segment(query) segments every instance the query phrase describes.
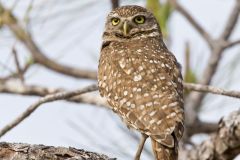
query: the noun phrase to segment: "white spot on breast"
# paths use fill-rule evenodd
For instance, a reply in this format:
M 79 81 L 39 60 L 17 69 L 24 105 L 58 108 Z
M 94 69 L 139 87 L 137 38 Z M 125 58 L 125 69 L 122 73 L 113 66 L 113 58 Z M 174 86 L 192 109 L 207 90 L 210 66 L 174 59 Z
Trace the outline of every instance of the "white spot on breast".
M 176 113 L 174 112 L 172 113 L 165 118 L 172 118 L 176 116 Z
M 135 108 L 135 104 L 131 104 L 131 108 Z
M 159 120 L 157 123 L 158 125 L 162 123 L 162 120 Z
M 163 76 L 161 76 L 160 79 L 162 80 L 167 79 Z
M 148 93 L 144 93 L 144 97 L 148 97 L 150 95 Z
M 133 89 L 133 92 L 136 92 L 137 90 L 137 88 L 135 86 Z
M 125 60 L 123 59 L 122 58 L 119 62 L 119 64 L 121 68 L 125 68 L 126 64 Z
M 153 74 L 156 70 L 155 69 L 151 69 L 151 71 Z
M 122 106 L 126 101 L 125 97 L 124 99 L 120 100 L 120 106 Z
M 132 70 L 133 69 L 128 69 L 125 71 L 127 74 L 131 74 Z
M 143 78 L 142 77 L 141 75 L 137 75 L 133 77 L 135 78 L 133 80 L 135 81 L 139 81 Z
M 156 101 L 154 101 L 154 105 L 160 105 L 160 102 Z
M 157 111 L 153 111 L 148 115 L 152 116 L 155 115 Z
M 155 121 L 157 120 L 153 119 L 148 122 L 151 124 L 155 123 Z
M 124 96 L 127 96 L 128 92 L 129 91 L 124 91 L 123 95 L 124 93 Z
M 142 71 L 144 69 L 142 68 L 144 67 L 140 66 L 138 67 L 139 71 Z
M 169 107 L 173 107 L 178 105 L 178 102 L 172 102 L 174 103 L 171 103 L 170 102 Z
M 106 83 L 104 81 L 102 84 L 103 89 L 104 88 L 106 87 Z
M 140 105 L 139 107 L 142 111 L 144 109 L 144 105 Z
M 146 102 L 146 106 L 150 106 L 148 107 L 153 106 L 153 103 L 152 102 L 148 102 L 147 104 Z
M 143 89 L 139 88 L 138 87 L 137 92 L 141 92 L 141 90 Z
M 167 108 L 167 105 L 165 105 L 160 108 L 165 109 Z

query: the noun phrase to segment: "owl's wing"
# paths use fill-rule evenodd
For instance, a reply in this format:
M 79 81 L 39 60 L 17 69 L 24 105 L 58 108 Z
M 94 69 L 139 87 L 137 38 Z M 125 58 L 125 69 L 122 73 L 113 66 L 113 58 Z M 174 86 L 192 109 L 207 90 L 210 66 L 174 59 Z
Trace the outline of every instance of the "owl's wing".
M 132 58 L 130 58 L 127 61 L 131 62 L 129 68 L 121 67 L 121 63 L 118 68 L 122 68 L 123 73 L 126 73 L 126 77 L 127 77 L 129 69 L 133 69 L 133 74 L 128 74 L 133 76 L 130 84 L 127 85 L 134 90 L 137 92 L 133 92 L 133 97 L 128 99 L 128 101 L 121 106 L 120 110 L 126 118 L 127 120 L 133 127 L 150 136 L 158 142 L 170 147 L 174 147 L 174 141 L 173 132 L 175 137 L 180 140 L 183 132 L 183 110 L 182 91 L 182 87 L 181 74 L 176 61 L 175 57 L 167 53 L 164 58 L 161 52 L 162 57 L 158 58 L 154 57 L 147 57 L 148 63 L 141 57 L 135 57 L 133 62 Z M 131 104 L 137 105 L 135 109 L 128 109 Z M 126 79 L 126 83 L 130 83 L 128 79 Z

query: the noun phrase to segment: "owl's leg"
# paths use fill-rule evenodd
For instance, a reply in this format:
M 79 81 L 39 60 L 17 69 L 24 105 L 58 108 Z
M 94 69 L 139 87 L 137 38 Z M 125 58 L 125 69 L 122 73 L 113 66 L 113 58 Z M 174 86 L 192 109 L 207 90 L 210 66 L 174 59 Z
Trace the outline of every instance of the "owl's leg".
M 148 137 L 147 135 L 142 133 L 142 137 L 140 143 L 138 147 L 138 149 L 135 156 L 135 160 L 140 160 L 140 157 L 144 146 L 145 142 Z

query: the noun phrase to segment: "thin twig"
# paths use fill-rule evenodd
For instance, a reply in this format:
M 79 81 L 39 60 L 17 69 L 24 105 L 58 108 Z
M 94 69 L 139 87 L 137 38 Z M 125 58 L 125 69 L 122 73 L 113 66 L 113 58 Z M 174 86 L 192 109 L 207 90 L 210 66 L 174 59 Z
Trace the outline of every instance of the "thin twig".
M 14 94 L 16 95 L 35 96 L 40 96 L 42 97 L 51 94 L 55 94 L 61 92 L 67 92 L 68 90 L 61 88 L 56 88 L 46 87 L 34 85 L 28 85 L 20 83 L 8 81 L 9 82 L 2 83 L 0 80 L 0 93 Z M 100 97 L 100 95 L 90 94 L 83 94 L 85 95 L 76 96 L 66 99 L 69 102 L 79 103 L 90 104 L 96 106 L 98 106 L 108 108 L 109 106 L 104 98 Z
M 240 8 L 240 0 L 236 0 L 235 6 L 234 7 L 228 19 L 229 19 L 226 24 L 226 26 L 221 36 L 215 40 L 212 44 L 211 49 L 212 54 L 210 56 L 206 67 L 203 72 L 202 79 L 199 80 L 199 83 L 205 85 L 209 85 L 211 82 L 213 77 L 217 70 L 217 68 L 221 60 L 222 55 L 224 52 L 226 48 L 226 43 L 230 39 L 228 39 L 231 35 L 236 24 L 239 16 Z M 193 126 L 195 122 L 198 118 L 197 111 L 201 106 L 202 101 L 206 94 L 202 93 L 198 93 L 194 92 L 189 95 L 188 100 L 185 104 L 185 107 L 189 109 L 187 110 L 186 111 L 186 122 L 192 124 Z M 183 12 L 181 12 L 181 8 L 179 11 L 186 17 L 187 15 Z M 177 1 L 175 0 L 170 0 L 175 2 Z M 201 30 L 197 30 L 200 32 L 201 34 Z M 190 21 L 192 20 L 188 18 Z
M 80 69 L 65 65 L 56 62 L 45 55 L 33 40 L 30 34 L 24 29 L 19 25 L 18 20 L 12 13 L 12 12 L 4 8 L 4 7 L 0 2 L 0 11 L 1 9 L 0 16 L 4 17 L 3 23 L 8 26 L 18 40 L 22 42 L 32 55 L 35 62 L 42 65 L 43 66 L 54 71 L 70 76 L 78 78 L 82 78 L 95 79 L 97 78 L 97 75 L 95 71 L 87 70 Z
M 213 42 L 212 38 L 204 29 L 191 15 L 191 14 L 186 11 L 188 10 L 186 10 L 175 0 L 168 0 L 172 5 L 173 6 L 175 7 L 177 11 L 181 13 L 188 21 L 188 22 L 192 24 L 192 25 L 198 32 L 208 43 L 208 44 L 211 48 L 213 46 Z
M 67 99 L 71 97 L 80 95 L 89 92 L 94 91 L 98 88 L 97 87 L 96 85 L 92 85 L 87 87 L 86 87 L 82 89 L 77 90 L 68 92 L 60 92 L 55 94 L 44 96 L 46 97 L 41 98 L 35 103 L 30 106 L 30 107 L 14 120 L 3 128 L 3 129 L 0 130 L 0 137 L 1 137 L 20 123 L 29 116 L 42 104 L 58 100 Z
M 236 41 L 226 43 L 225 46 L 225 48 L 228 48 L 233 47 L 237 45 L 240 45 L 240 40 L 236 40 Z
M 238 0 L 236 0 L 236 4 L 235 4 L 231 14 L 230 15 L 223 32 L 221 36 L 221 39 L 228 40 L 231 35 L 231 34 L 235 27 L 237 23 L 240 11 L 240 1 Z
M 238 91 L 229 91 L 219 88 L 214 87 L 212 86 L 197 84 L 188 83 L 184 83 L 184 88 L 190 90 L 201 92 L 205 92 L 214 94 L 223 95 L 231 97 L 240 98 L 240 92 Z
M 32 85 L 16 84 L 14 82 L 12 83 L 0 83 L 0 93 L 4 93 L 21 95 L 36 96 L 45 96 L 49 94 L 55 94 L 61 92 L 67 92 L 67 90 L 66 89 L 54 88 L 49 88 L 41 86 Z M 192 83 L 184 83 L 184 87 L 185 89 L 199 92 L 210 93 L 218 95 L 221 95 L 236 98 L 240 98 L 240 91 L 231 91 L 220 88 L 207 85 L 196 84 Z M 79 97 L 73 97 L 69 99 L 66 99 L 73 102 L 81 103 L 85 103 L 83 99 Z
M 23 74 L 19 61 L 16 49 L 15 48 L 14 46 L 12 49 L 12 51 L 14 58 L 15 63 L 17 71 L 17 74 L 19 78 L 22 82 L 24 82 L 24 78 Z

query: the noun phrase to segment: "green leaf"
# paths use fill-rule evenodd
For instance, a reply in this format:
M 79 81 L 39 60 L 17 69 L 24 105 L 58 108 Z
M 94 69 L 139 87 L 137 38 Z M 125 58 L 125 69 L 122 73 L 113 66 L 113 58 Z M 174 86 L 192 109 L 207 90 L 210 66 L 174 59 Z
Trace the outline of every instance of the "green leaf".
M 164 38 L 167 38 L 168 36 L 168 27 L 167 25 L 172 12 L 173 12 L 173 9 L 169 3 L 169 2 L 160 3 L 160 1 L 158 0 L 147 0 L 146 7 L 153 13 L 157 20 L 161 28 L 163 35 Z

